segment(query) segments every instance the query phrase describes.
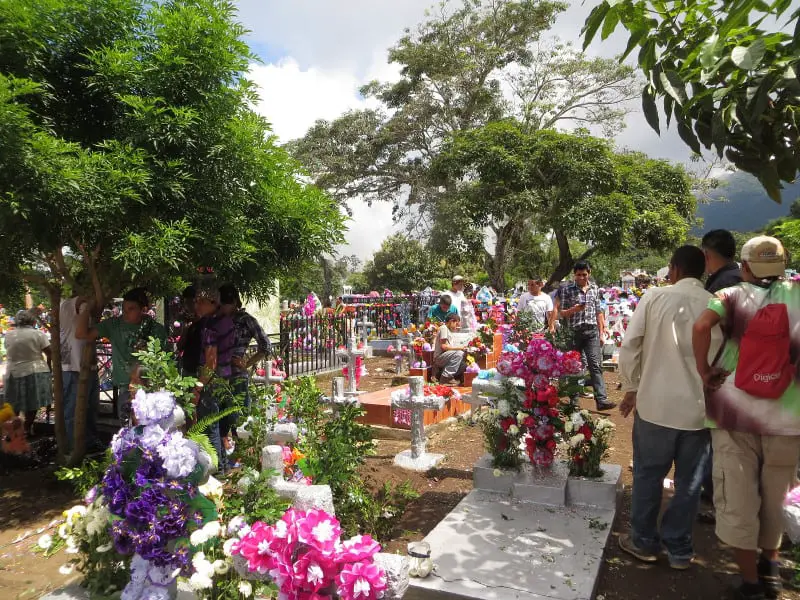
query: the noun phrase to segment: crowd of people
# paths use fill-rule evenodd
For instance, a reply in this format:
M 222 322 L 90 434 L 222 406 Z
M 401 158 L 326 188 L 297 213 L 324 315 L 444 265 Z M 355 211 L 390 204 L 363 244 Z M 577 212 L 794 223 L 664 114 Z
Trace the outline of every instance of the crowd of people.
M 89 451 L 105 449 L 98 436 L 97 422 L 100 389 L 95 350 L 97 340 L 107 340 L 113 357 L 111 377 L 119 422 L 126 425 L 131 419 L 131 397 L 141 377 L 135 354 L 145 349 L 150 338 L 158 340 L 162 348 L 167 348 L 167 330 L 154 318 L 148 294 L 142 287 L 128 291 L 122 298 L 121 310 L 111 313 L 96 309 L 92 297 L 75 294 L 60 304 L 60 346 L 64 416 L 68 442 L 72 447 L 79 378 L 82 364 L 86 364 L 89 372 L 86 423 L 86 444 Z M 218 412 L 238 399 L 249 407 L 249 369 L 272 352 L 269 340 L 256 319 L 244 310 L 238 291 L 234 285 L 226 284 L 218 288 L 189 286 L 183 293 L 183 308 L 187 326 L 179 341 L 177 356 L 182 374 L 199 380 L 195 396 L 196 418 L 200 419 Z M 38 325 L 37 314 L 24 309 L 16 314 L 13 328 L 5 334 L 7 365 L 5 397 L 16 414 L 24 414 L 26 434 L 33 435 L 34 420 L 39 410 L 53 404 L 50 337 Z M 209 427 L 208 434 L 217 452 L 222 472 L 227 469 L 226 456 L 232 447 L 237 415 L 233 414 Z M 253 340 L 257 345 L 257 352 L 249 356 L 248 349 Z
M 641 561 L 654 564 L 665 547 L 671 568 L 678 570 L 688 569 L 694 558 L 692 531 L 703 497 L 713 500 L 713 515 L 719 540 L 733 549 L 743 582 L 733 593 L 740 600 L 778 599 L 781 589 L 778 555 L 784 529 L 783 505 L 787 492 L 796 484 L 800 445 L 800 389 L 797 382 L 797 361 L 800 354 L 800 287 L 785 278 L 785 252 L 778 239 L 761 235 L 748 241 L 741 250 L 740 265 L 735 262 L 736 242 L 728 231 L 716 230 L 703 237 L 701 247 L 686 246 L 676 249 L 669 264 L 669 286 L 650 289 L 641 299 L 627 329 L 618 360 L 625 396 L 620 408 L 623 416 L 633 415 L 633 489 L 630 533 L 619 538 L 620 549 Z M 660 520 L 664 479 L 674 466 L 675 491 Z

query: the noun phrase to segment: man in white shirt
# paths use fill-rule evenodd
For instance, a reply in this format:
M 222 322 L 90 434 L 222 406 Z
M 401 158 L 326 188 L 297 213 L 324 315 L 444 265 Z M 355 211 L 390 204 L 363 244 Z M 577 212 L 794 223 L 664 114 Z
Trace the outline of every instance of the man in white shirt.
M 461 317 L 462 309 L 462 304 L 466 297 L 464 293 L 464 278 L 459 275 L 452 276 L 451 285 L 451 289 L 448 293 L 452 299 L 452 306 L 455 307 L 457 313 Z
M 69 299 L 62 301 L 60 308 L 60 328 L 62 375 L 62 387 L 65 425 L 69 444 L 71 448 L 73 439 L 79 375 L 81 367 L 81 358 L 84 347 L 87 342 L 76 338 L 75 333 L 78 319 L 81 312 L 88 310 L 88 303 L 86 298 L 80 296 L 76 293 Z M 89 375 L 88 396 L 86 422 L 86 448 L 90 451 L 97 450 L 100 444 L 97 435 L 97 413 L 99 409 L 99 384 L 97 371 L 95 366 Z
M 548 328 L 552 320 L 554 307 L 553 300 L 550 296 L 542 291 L 544 280 L 540 277 L 533 277 L 527 281 L 527 291 L 522 294 L 519 298 L 517 306 L 519 312 L 531 312 L 534 318 L 535 326 L 537 332 L 543 332 Z
M 633 436 L 633 485 L 630 535 L 619 536 L 619 545 L 622 550 L 645 562 L 656 562 L 663 543 L 667 550 L 670 566 L 677 570 L 687 569 L 693 560 L 692 527 L 699 507 L 700 485 L 705 465 L 710 453 L 710 433 L 705 427 L 705 408 L 703 382 L 696 370 L 692 347 L 693 325 L 712 297 L 700 280 L 704 273 L 705 261 L 702 251 L 695 246 L 684 246 L 675 250 L 669 266 L 670 287 L 652 288 L 645 293 L 631 319 L 619 355 L 620 374 L 625 397 L 619 409 L 625 418 L 635 409 Z M 663 480 L 675 464 L 675 493 L 663 515 L 659 532 L 658 519 L 662 502 Z

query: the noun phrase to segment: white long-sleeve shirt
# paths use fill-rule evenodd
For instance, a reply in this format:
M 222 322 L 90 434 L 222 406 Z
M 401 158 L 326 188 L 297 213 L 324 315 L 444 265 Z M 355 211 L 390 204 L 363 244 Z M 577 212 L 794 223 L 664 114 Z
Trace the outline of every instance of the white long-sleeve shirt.
M 699 430 L 704 428 L 705 406 L 702 380 L 697 372 L 692 347 L 692 328 L 699 315 L 706 309 L 712 296 L 698 279 L 686 278 L 669 287 L 649 289 L 642 298 L 633 314 L 625 334 L 619 357 L 620 373 L 624 392 L 637 391 L 636 410 L 641 418 L 651 423 L 680 430 Z M 714 330 L 710 358 L 714 357 L 721 340 L 720 331 Z

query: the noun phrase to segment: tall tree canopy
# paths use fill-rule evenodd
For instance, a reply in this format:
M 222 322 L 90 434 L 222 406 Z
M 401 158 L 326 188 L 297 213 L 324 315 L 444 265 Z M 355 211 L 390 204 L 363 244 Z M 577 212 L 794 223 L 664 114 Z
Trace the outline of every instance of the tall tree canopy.
M 696 154 L 704 147 L 727 157 L 736 167 L 756 175 L 775 202 L 781 199 L 781 181 L 794 182 L 800 167 L 800 10 L 789 0 L 758 2 L 750 0 L 706 0 L 701 2 L 648 0 L 605 0 L 593 9 L 584 26 L 584 47 L 588 46 L 599 31 L 604 40 L 621 24 L 631 34 L 624 57 L 638 47 L 638 63 L 648 82 L 641 93 L 644 112 L 652 128 L 660 132 L 659 109 L 655 100 L 662 99 L 667 126 L 674 115 L 680 137 Z
M 408 30 L 389 52 L 389 61 L 400 66 L 400 79 L 393 83 L 371 82 L 361 92 L 378 103 L 378 108 L 350 112 L 333 121 L 318 121 L 304 137 L 291 143 L 289 149 L 309 170 L 317 183 L 342 202 L 356 197 L 393 202 L 396 216 L 424 220 L 427 229 L 441 212 L 436 205 L 441 195 L 441 182 L 431 182 L 430 166 L 447 138 L 514 113 L 530 130 L 569 124 L 600 125 L 619 130 L 625 112 L 620 103 L 638 93 L 632 68 L 610 60 L 589 58 L 563 44 L 539 40 L 567 4 L 546 0 L 464 0 L 460 7 L 444 2 L 413 31 Z M 504 83 L 511 93 L 503 95 Z
M 220 277 L 235 281 L 247 294 L 266 294 L 276 276 L 298 262 L 315 257 L 341 239 L 342 220 L 337 206 L 319 189 L 301 183 L 298 165 L 273 141 L 267 121 L 253 112 L 254 89 L 245 76 L 251 56 L 230 2 L 223 0 L 170 0 L 156 4 L 142 0 L 5 0 L 0 5 L 0 253 L 6 278 L 37 277 L 50 288 L 54 312 L 54 365 L 58 365 L 58 302 L 62 283 L 72 283 L 74 268 L 84 268 L 91 274 L 98 299 L 111 297 L 130 285 L 149 285 L 153 291 L 164 291 L 178 276 L 188 277 L 197 265 L 213 266 Z M 56 413 L 60 410 L 60 368 L 56 368 Z
M 615 153 L 607 142 L 584 134 L 574 135 L 549 130 L 530 133 L 515 122 L 498 122 L 457 136 L 445 146 L 433 169 L 445 179 L 455 179 L 461 182 L 452 195 L 477 228 L 490 227 L 494 235 L 494 251 L 487 253 L 487 270 L 493 285 L 501 290 L 505 285 L 505 268 L 516 248 L 521 246 L 525 232 L 531 229 L 546 234 L 552 232 L 559 251 L 558 265 L 550 276 L 550 283 L 559 281 L 568 273 L 575 261 L 570 245 L 571 239 L 588 245 L 580 258 L 586 258 L 595 252 L 615 254 L 630 245 L 644 245 L 653 249 L 674 247 L 685 237 L 696 206 L 689 179 L 682 167 L 651 159 L 640 153 Z

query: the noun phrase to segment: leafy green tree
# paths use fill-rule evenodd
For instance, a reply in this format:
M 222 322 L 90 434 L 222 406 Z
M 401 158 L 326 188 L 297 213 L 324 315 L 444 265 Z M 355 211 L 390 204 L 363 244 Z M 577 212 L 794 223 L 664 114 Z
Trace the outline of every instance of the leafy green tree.
M 593 9 L 584 26 L 584 49 L 599 32 L 604 40 L 621 24 L 631 35 L 623 58 L 638 48 L 638 65 L 648 81 L 642 92 L 642 104 L 645 116 L 653 129 L 660 131 L 658 99 L 663 99 L 663 112 L 668 126 L 673 115 L 681 138 L 697 154 L 704 147 L 725 156 L 738 168 L 756 175 L 772 199 L 780 203 L 782 183 L 794 181 L 800 168 L 800 78 L 800 9 L 789 0 L 754 2 L 750 0 L 709 0 L 701 2 L 648 0 L 605 0 Z M 793 10 L 787 22 L 784 15 Z M 793 26 L 794 35 L 786 30 Z
M 412 233 L 423 238 L 432 232 L 435 246 L 480 253 L 478 236 L 473 233 L 467 239 L 451 240 L 446 232 L 458 228 L 451 225 L 450 200 L 440 206 L 444 191 L 455 184 L 451 181 L 431 180 L 430 167 L 448 137 L 514 114 L 529 130 L 566 125 L 599 125 L 617 130 L 624 124 L 622 103 L 638 91 L 632 69 L 606 59 L 591 59 L 559 42 L 538 42 L 566 4 L 544 0 L 464 0 L 461 6 L 440 5 L 413 31 L 408 31 L 389 51 L 389 62 L 400 66 L 400 79 L 393 83 L 372 82 L 361 89 L 363 95 L 377 102 L 378 108 L 350 112 L 333 121 L 318 121 L 304 137 L 291 143 L 289 149 L 309 170 L 317 184 L 342 202 L 357 197 L 394 202 L 396 219 L 407 218 L 423 226 Z M 504 87 L 512 92 L 504 96 Z
M 487 270 L 493 285 L 498 288 L 505 285 L 505 269 L 513 252 L 528 229 L 552 235 L 558 249 L 558 262 L 549 279 L 550 283 L 560 281 L 570 270 L 577 258 L 586 258 L 599 250 L 614 255 L 632 243 L 656 249 L 674 246 L 685 237 L 696 206 L 684 168 L 637 153 L 615 154 L 607 142 L 584 134 L 576 135 L 546 131 L 529 133 L 511 121 L 491 124 L 456 137 L 446 145 L 434 169 L 445 177 L 458 179 L 462 182 L 455 194 L 462 200 L 465 209 L 478 227 L 489 227 L 494 235 L 494 252 L 487 254 Z M 572 255 L 571 239 L 586 243 L 586 250 L 578 257 Z
M 385 288 L 393 291 L 408 292 L 422 289 L 431 284 L 441 275 L 438 267 L 430 254 L 419 241 L 405 237 L 401 234 L 395 234 L 385 239 L 380 248 L 364 266 L 363 273 L 371 289 L 381 291 Z
M 236 282 L 247 295 L 259 296 L 268 293 L 275 278 L 296 264 L 311 259 L 341 240 L 342 218 L 335 204 L 318 189 L 302 184 L 297 163 L 273 142 L 268 123 L 252 111 L 254 88 L 244 77 L 251 57 L 231 4 L 223 0 L 169 0 L 158 4 L 135 0 L 6 0 L 0 6 L 0 138 L 0 253 L 7 278 L 43 284 L 49 290 L 52 304 L 56 426 L 59 448 L 64 451 L 58 309 L 62 286 L 75 284 L 73 261 L 89 274 L 98 304 L 132 285 L 146 285 L 154 292 L 165 292 L 192 276 L 197 265 L 212 265 L 219 277 Z M 74 462 L 82 453 L 85 394 L 79 394 Z

